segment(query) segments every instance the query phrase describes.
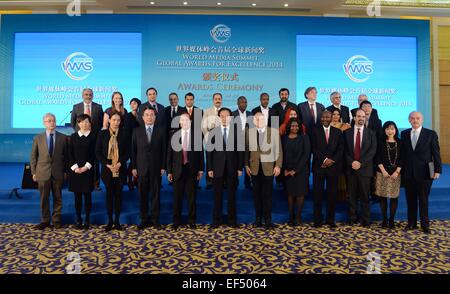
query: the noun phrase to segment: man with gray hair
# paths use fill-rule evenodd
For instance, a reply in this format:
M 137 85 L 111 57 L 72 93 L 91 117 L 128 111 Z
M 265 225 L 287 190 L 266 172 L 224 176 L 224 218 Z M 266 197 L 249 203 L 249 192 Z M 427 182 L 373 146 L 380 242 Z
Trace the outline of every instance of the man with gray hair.
M 341 104 L 342 98 L 341 93 L 340 93 L 336 91 L 330 94 L 330 100 L 332 104 L 325 109 L 329 111 L 332 113 L 337 109 L 340 113 L 342 123 L 350 123 L 350 111 L 348 107 Z
M 412 127 L 401 132 L 402 152 L 402 178 L 405 185 L 405 191 L 407 200 L 408 214 L 408 221 L 407 230 L 412 230 L 417 228 L 417 209 L 419 207 L 421 227 L 424 233 L 430 233 L 428 213 L 428 200 L 433 180 L 438 179 L 442 171 L 442 167 L 438 137 L 435 131 L 423 127 L 423 116 L 420 112 L 414 111 L 409 114 L 409 121 Z
M 53 113 L 48 113 L 43 116 L 43 121 L 46 131 L 34 137 L 30 159 L 31 173 L 34 181 L 38 183 L 38 187 L 40 194 L 41 222 L 37 225 L 37 229 L 42 230 L 50 226 L 50 192 L 52 192 L 53 200 L 53 207 L 52 220 L 53 224 L 56 229 L 61 228 L 62 194 L 62 188 L 68 164 L 67 137 L 63 134 L 56 131 L 56 117 Z

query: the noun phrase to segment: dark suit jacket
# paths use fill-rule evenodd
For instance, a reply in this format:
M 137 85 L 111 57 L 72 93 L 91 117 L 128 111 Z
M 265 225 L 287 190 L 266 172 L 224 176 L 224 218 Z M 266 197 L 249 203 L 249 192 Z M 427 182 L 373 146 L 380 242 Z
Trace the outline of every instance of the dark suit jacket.
M 172 148 L 172 144 L 170 143 L 166 145 L 168 145 L 167 158 L 167 173 L 173 175 L 173 180 L 177 181 L 181 177 L 183 165 L 182 156 L 182 150 L 176 151 Z M 190 137 L 190 141 L 191 149 L 188 153 L 189 167 L 192 175 L 196 175 L 200 171 L 204 171 L 204 154 L 203 147 L 201 151 L 194 151 L 194 137 L 195 129 L 194 132 L 191 128 Z M 181 146 L 181 135 L 179 138 L 179 146 Z M 197 131 L 201 133 L 201 130 Z
M 110 136 L 109 129 L 100 131 L 97 137 L 96 150 L 96 157 L 98 161 L 102 164 L 101 177 L 105 185 L 109 186 L 112 178 L 112 174 L 110 170 L 106 165 L 111 164 L 111 160 L 107 158 L 108 156 L 108 148 Z M 121 165 L 119 172 L 119 176 L 123 184 L 126 182 L 127 172 L 127 166 L 126 164 L 129 158 L 130 152 L 130 143 L 129 134 L 120 130 L 118 136 L 119 157 L 119 161 Z
M 239 130 L 241 130 L 242 134 L 243 135 L 245 135 L 245 130 L 242 132 L 242 128 L 240 118 L 240 112 L 238 108 L 237 110 L 236 110 L 232 112 L 232 116 L 234 117 L 237 122 L 238 131 Z M 253 127 L 253 123 L 252 116 L 253 115 L 250 111 L 246 111 L 246 124 L 245 129 L 246 129 L 250 127 Z
M 344 147 L 342 133 L 339 129 L 330 126 L 328 145 L 326 142 L 325 132 L 322 125 L 318 125 L 313 131 L 311 136 L 312 140 L 313 164 L 312 169 L 314 173 L 330 173 L 338 176 L 342 170 L 342 166 Z M 326 157 L 336 162 L 333 165 L 327 168 L 323 168 L 321 167 Z
M 438 136 L 435 131 L 428 129 L 422 127 L 416 146 L 415 150 L 413 150 L 411 140 L 411 128 L 406 130 L 402 131 L 401 135 L 402 145 L 402 175 L 405 180 L 409 180 L 414 179 L 419 181 L 430 180 L 430 175 L 428 162 L 434 161 L 434 172 L 438 173 L 442 173 L 442 166 L 440 154 L 440 149 L 438 140 Z
M 167 127 L 166 127 L 170 134 L 172 131 L 179 129 L 179 123 L 178 126 L 176 128 L 172 128 L 171 125 L 173 119 L 175 119 L 171 117 L 172 115 L 172 106 L 167 106 L 165 109 L 165 118 L 166 116 Z M 178 105 L 175 117 L 180 115 L 186 112 L 186 110 L 185 108 Z
M 336 109 L 340 110 L 341 118 L 343 123 L 350 123 L 350 111 L 348 107 L 343 105 L 340 106 L 340 109 L 339 109 L 333 105 L 331 105 L 326 108 L 326 109 L 331 112 L 334 113 L 332 112 Z
M 286 107 L 283 109 L 281 102 L 278 102 L 273 105 L 272 108 L 274 111 L 275 115 L 279 117 L 279 124 L 281 125 L 284 120 L 287 109 L 291 108 L 295 110 L 297 113 L 298 115 L 298 110 L 297 105 L 289 101 L 288 100 Z
M 368 177 L 373 176 L 374 171 L 373 167 L 374 157 L 376 153 L 377 147 L 377 139 L 375 133 L 371 130 L 367 128 L 364 128 L 361 149 L 361 156 L 360 161 L 361 165 L 360 169 L 356 171 L 352 169 L 351 165 L 354 160 L 354 132 L 356 128 L 352 127 L 344 132 L 345 153 L 344 153 L 346 169 L 348 174 L 357 174 L 361 176 Z
M 354 122 L 354 119 L 356 115 L 356 111 L 361 108 L 357 107 L 359 108 L 353 108 L 351 111 L 352 116 L 353 118 L 351 123 L 353 127 Z M 376 109 L 374 107 L 372 110 L 371 117 L 373 116 L 379 119 L 378 113 Z
M 166 119 L 165 110 L 164 106 L 158 103 L 156 103 L 157 109 L 156 121 L 155 122 L 156 127 L 160 127 L 165 128 L 167 127 L 167 123 Z M 140 123 L 142 127 L 144 124 L 142 117 L 145 110 L 145 109 L 149 108 L 153 108 L 148 101 L 144 103 L 139 106 L 138 119 Z
M 231 125 L 228 130 L 227 147 L 222 149 L 222 151 L 215 150 L 211 151 L 206 150 L 207 160 L 207 171 L 214 171 L 214 177 L 223 177 L 225 173 L 229 176 L 236 176 L 238 170 L 242 170 L 244 162 L 244 158 L 245 150 L 238 151 L 238 136 L 241 132 L 237 125 Z M 221 127 L 216 127 L 209 133 L 208 140 L 208 144 L 211 148 L 216 145 L 216 142 L 223 147 L 223 139 Z M 227 149 L 231 150 L 233 151 L 223 151 Z M 245 145 L 245 140 L 241 142 Z
M 268 127 L 271 127 L 271 119 L 273 116 L 277 116 L 277 114 L 273 109 L 269 107 L 268 125 Z M 259 107 L 255 107 L 251 112 L 253 116 L 254 115 L 258 112 L 262 112 L 261 110 L 261 106 L 257 106 Z M 280 121 L 279 120 L 279 124 L 280 125 L 276 126 L 278 129 L 282 122 Z
M 96 136 L 101 129 L 102 129 L 103 123 L 103 110 L 101 105 L 94 102 L 92 102 L 91 109 L 91 130 Z M 84 104 L 82 101 L 81 103 L 75 104 L 73 107 L 71 114 L 71 125 L 75 132 L 79 131 L 79 129 L 78 125 L 76 121 L 77 116 L 84 113 Z
M 310 107 L 308 101 L 306 101 L 299 104 L 298 105 L 299 114 L 299 118 L 304 125 L 306 126 L 306 130 L 308 134 L 311 134 L 313 130 L 316 125 L 321 125 L 320 120 L 322 113 L 325 109 L 325 107 L 321 104 L 316 102 L 316 107 L 317 111 L 316 116 L 316 122 L 314 122 L 313 118 L 311 115 Z
M 55 143 L 52 156 L 49 155 L 47 141 L 46 132 L 43 133 L 39 134 L 34 138 L 31 152 L 30 161 L 31 174 L 36 176 L 37 181 L 47 181 L 52 177 L 57 180 L 64 180 L 64 174 L 68 169 L 68 142 L 67 137 L 63 134 L 55 131 Z
M 165 169 L 166 162 L 167 140 L 166 132 L 161 128 L 154 127 L 152 133 L 150 145 L 147 140 L 146 128 L 142 126 L 134 130 L 132 137 L 131 160 L 132 169 L 137 169 L 138 173 L 138 176 L 160 176 L 161 169 Z

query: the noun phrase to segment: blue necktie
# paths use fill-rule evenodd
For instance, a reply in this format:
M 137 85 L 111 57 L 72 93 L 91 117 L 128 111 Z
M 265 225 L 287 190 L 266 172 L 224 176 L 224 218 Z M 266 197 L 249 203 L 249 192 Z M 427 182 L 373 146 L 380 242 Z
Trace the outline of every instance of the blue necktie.
M 223 141 L 224 151 L 226 150 L 227 136 L 227 128 L 224 128 Z
M 48 151 L 51 158 L 53 154 L 54 145 L 53 138 L 54 134 L 51 133 L 50 135 L 50 139 Z
M 147 140 L 149 144 L 151 141 L 152 129 L 150 126 L 148 129 L 147 127 Z

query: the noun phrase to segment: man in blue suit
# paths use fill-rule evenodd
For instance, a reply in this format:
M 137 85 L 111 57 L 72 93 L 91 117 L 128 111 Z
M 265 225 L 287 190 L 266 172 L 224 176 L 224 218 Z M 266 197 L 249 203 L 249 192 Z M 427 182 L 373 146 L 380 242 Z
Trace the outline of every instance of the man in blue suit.
M 324 105 L 316 102 L 317 98 L 317 89 L 314 87 L 309 87 L 305 90 L 304 95 L 307 100 L 306 102 L 299 103 L 298 106 L 299 113 L 299 117 L 301 121 L 306 127 L 306 132 L 310 135 L 315 127 L 320 124 L 320 120 L 322 113 L 325 109 Z

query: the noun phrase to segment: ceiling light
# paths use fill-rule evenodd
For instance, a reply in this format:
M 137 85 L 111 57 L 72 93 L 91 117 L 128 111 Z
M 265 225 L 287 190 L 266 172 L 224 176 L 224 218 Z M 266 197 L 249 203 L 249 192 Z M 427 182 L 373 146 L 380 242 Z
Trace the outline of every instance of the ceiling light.
M 255 7 L 256 5 L 256 3 L 252 3 L 252 6 Z
M 289 5 L 290 4 L 286 3 L 285 2 L 284 7 L 288 7 Z
M 188 2 L 183 2 L 183 5 L 188 5 Z

